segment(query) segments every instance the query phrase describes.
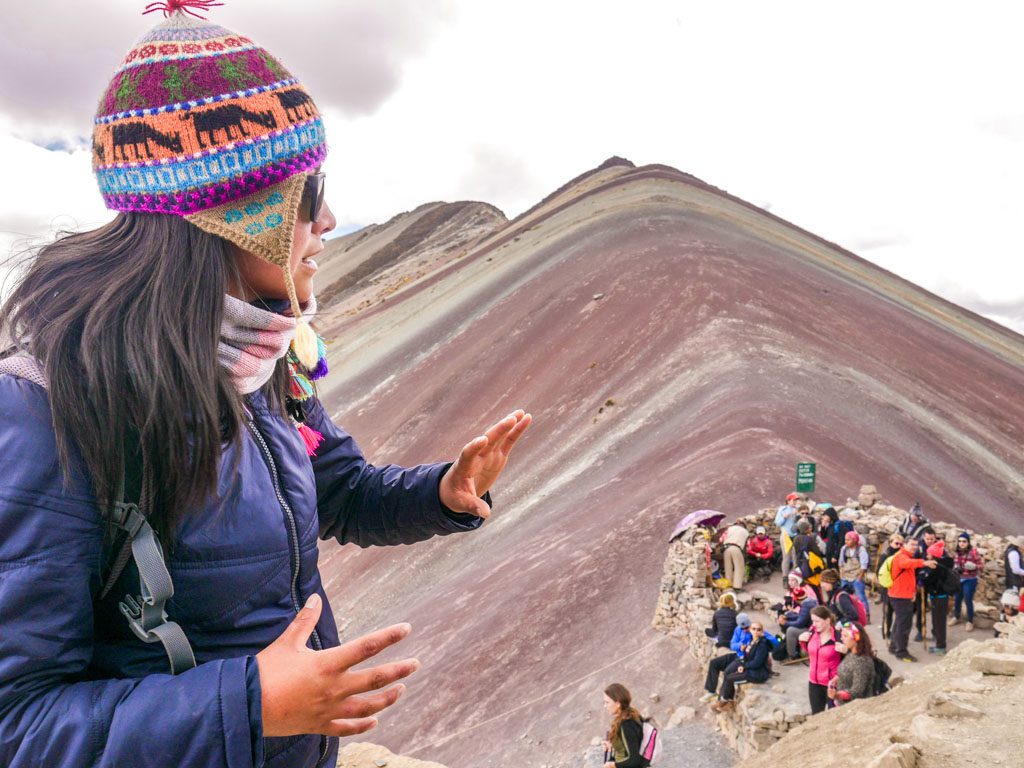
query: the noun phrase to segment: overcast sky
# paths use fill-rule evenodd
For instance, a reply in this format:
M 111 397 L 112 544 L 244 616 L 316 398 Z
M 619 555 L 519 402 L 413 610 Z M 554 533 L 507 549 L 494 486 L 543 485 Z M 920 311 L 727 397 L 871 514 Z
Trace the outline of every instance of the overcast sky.
M 513 217 L 571 178 L 613 155 L 676 167 L 758 205 L 948 298 L 1024 333 L 1024 101 L 1022 97 L 1024 6 L 1021 2 L 714 2 L 531 0 L 227 0 L 210 18 L 267 46 L 309 87 L 327 119 L 329 199 L 343 227 L 358 228 L 432 200 L 483 199 Z M 57 228 L 92 226 L 107 217 L 90 174 L 87 142 L 97 101 L 113 69 L 135 38 L 159 21 L 159 15 L 140 16 L 144 2 L 35 0 L 5 9 L 0 35 L 0 157 L 6 182 L 0 188 L 0 248 L 18 247 Z

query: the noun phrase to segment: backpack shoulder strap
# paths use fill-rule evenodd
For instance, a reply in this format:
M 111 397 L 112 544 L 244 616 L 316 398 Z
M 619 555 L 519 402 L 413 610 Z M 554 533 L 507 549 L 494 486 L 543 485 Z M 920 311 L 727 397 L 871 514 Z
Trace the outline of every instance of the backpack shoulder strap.
M 165 562 L 163 552 L 155 533 L 137 504 L 126 503 L 125 475 L 121 476 L 117 502 L 109 509 L 100 510 L 103 518 L 108 525 L 125 532 L 127 537 L 119 555 L 107 574 L 101 592 L 101 598 L 106 596 L 127 563 L 128 543 L 139 573 L 140 590 L 138 596 L 126 595 L 118 606 L 134 634 L 146 643 L 161 642 L 167 654 L 173 675 L 197 666 L 188 638 L 178 623 L 168 620 L 165 604 L 174 594 L 173 584 Z M 48 383 L 38 360 L 26 354 L 17 352 L 12 355 L 0 358 L 0 374 L 8 374 L 34 383 L 48 390 Z M 133 485 L 141 486 L 141 476 L 134 473 L 128 478 Z M 104 555 L 103 563 L 107 563 L 108 557 Z

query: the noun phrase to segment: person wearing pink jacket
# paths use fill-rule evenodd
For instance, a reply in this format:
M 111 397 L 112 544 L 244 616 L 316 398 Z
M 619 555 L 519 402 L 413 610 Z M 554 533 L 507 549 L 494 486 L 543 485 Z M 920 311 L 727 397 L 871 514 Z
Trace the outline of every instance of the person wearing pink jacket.
M 823 606 L 818 606 L 811 610 L 811 629 L 801 634 L 799 639 L 809 658 L 809 697 L 812 714 L 816 714 L 825 710 L 829 703 L 828 688 L 830 682 L 835 678 L 842 659 L 847 650 L 835 631 L 834 618 L 829 609 Z

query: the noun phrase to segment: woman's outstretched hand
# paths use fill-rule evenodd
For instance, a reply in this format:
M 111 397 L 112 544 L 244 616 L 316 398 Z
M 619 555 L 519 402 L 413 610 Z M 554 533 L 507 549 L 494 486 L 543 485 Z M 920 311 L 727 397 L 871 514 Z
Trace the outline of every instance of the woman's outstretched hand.
M 507 463 L 510 452 L 532 421 L 532 416 L 521 410 L 517 410 L 489 428 L 485 433 L 465 445 L 456 461 L 445 474 L 440 483 L 439 494 L 441 503 L 452 511 L 473 514 L 486 519 L 490 513 L 489 507 L 481 498 L 492 486 Z
M 321 614 L 322 603 L 318 595 L 313 595 L 284 632 L 275 641 L 256 655 L 262 692 L 262 716 L 264 737 L 321 734 L 331 736 L 347 736 L 364 732 L 376 726 L 378 721 L 373 715 L 395 703 L 404 691 L 404 685 L 386 686 L 410 675 L 420 667 L 417 660 L 409 659 L 356 671 L 351 669 L 405 638 L 411 631 L 409 624 L 398 624 L 366 635 L 337 647 L 319 651 L 308 649 L 306 644 Z

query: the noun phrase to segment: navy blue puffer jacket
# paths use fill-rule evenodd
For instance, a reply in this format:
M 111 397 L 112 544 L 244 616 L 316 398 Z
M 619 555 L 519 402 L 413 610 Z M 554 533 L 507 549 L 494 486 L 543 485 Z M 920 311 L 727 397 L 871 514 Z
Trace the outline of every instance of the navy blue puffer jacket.
M 0 374 L 0 766 L 131 766 L 135 768 L 288 766 L 292 768 L 335 764 L 337 740 L 312 736 L 263 740 L 256 653 L 280 636 L 310 594 L 317 591 L 326 602 L 316 633 L 323 648 L 339 644 L 337 629 L 317 571 L 317 535 L 364 546 L 402 544 L 478 527 L 480 519 L 445 511 L 438 499 L 438 485 L 447 463 L 406 468 L 368 465 L 352 438 L 332 423 L 318 402 L 310 401 L 308 422 L 326 438 L 311 461 L 294 426 L 269 409 L 259 392 L 247 398 L 251 419 L 241 441 L 237 474 L 231 474 L 233 447 L 223 458 L 219 489 L 224 505 L 211 504 L 187 516 L 168 562 L 176 592 L 167 611 L 184 629 L 195 651 L 198 667 L 172 677 L 162 646 L 137 641 L 115 606 L 128 589 L 138 590 L 127 572 L 105 601 L 97 605 L 104 529 L 91 488 L 79 461 L 67 487 L 62 486 L 47 394 L 39 385 Z

